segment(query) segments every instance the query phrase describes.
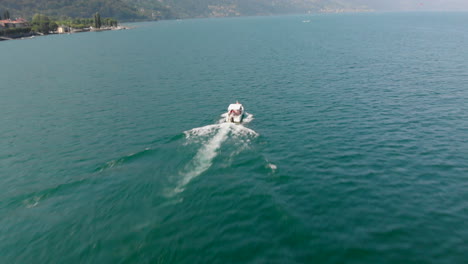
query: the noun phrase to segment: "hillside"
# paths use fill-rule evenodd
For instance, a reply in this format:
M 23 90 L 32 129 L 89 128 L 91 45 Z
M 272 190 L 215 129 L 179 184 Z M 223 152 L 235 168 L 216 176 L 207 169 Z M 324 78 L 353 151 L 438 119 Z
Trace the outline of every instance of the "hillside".
M 9 10 L 10 14 L 15 17 L 23 17 L 30 18 L 36 13 L 42 14 L 55 17 L 91 17 L 94 13 L 99 12 L 104 17 L 113 17 L 122 20 L 136 20 L 163 19 L 177 18 L 176 14 L 171 13 L 171 11 L 162 4 L 156 0 L 0 0 L 0 15 L 5 10 Z
M 100 12 L 103 17 L 112 17 L 122 20 L 163 19 L 205 17 L 231 16 L 254 15 L 266 15 L 332 11 L 336 10 L 345 11 L 356 11 L 366 9 L 365 5 L 355 3 L 359 0 L 245 0 L 2 0 L 0 3 L 0 11 L 8 9 L 13 16 L 20 16 L 30 18 L 36 13 L 57 17 L 89 17 L 96 12 Z
M 301 13 L 331 11 L 333 10 L 354 11 L 366 9 L 366 6 L 349 3 L 351 1 L 325 0 L 230 0 L 226 1 L 212 0 L 162 0 L 166 5 L 171 7 L 180 17 L 197 17 L 228 16 L 251 15 L 265 15 L 284 14 Z

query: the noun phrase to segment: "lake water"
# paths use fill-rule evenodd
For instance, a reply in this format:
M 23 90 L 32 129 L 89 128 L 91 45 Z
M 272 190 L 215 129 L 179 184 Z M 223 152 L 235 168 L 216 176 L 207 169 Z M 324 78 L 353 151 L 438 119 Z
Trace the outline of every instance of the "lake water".
M 391 14 L 353 14 L 182 20 L 134 24 L 131 30 L 49 36 L 0 42 L 0 263 L 467 263 L 468 252 L 468 13 L 395 13 Z M 237 100 L 244 104 L 248 115 L 243 126 L 220 122 L 228 106 Z

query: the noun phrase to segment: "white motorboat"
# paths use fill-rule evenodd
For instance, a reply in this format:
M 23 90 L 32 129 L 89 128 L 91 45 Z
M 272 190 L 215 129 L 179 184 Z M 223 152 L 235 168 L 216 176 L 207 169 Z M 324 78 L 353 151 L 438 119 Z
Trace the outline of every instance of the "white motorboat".
M 238 102 L 234 103 L 236 104 L 230 104 L 228 108 L 228 113 L 226 117 L 226 122 L 237 123 L 241 123 L 244 116 L 244 109 L 242 105 Z

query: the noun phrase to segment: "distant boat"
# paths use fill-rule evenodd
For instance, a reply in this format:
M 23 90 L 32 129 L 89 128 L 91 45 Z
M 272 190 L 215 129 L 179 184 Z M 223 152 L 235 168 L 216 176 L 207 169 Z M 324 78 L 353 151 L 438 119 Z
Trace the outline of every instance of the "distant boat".
M 244 109 L 242 105 L 238 101 L 234 104 L 230 104 L 228 108 L 228 113 L 226 117 L 226 122 L 237 123 L 241 123 L 244 116 Z
M 304 20 L 301 22 L 305 23 L 309 23 L 311 21 L 309 20 Z

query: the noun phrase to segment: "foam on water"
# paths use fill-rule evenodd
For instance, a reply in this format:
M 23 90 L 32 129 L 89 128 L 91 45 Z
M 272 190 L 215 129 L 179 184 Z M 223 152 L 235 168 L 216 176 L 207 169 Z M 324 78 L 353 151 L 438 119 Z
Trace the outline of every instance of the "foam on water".
M 272 163 L 268 163 L 267 165 L 268 169 L 269 167 L 273 172 L 277 170 L 277 166 L 276 165 Z
M 200 148 L 195 156 L 187 167 L 185 172 L 181 173 L 183 177 L 180 182 L 176 189 L 176 192 L 180 192 L 184 190 L 184 186 L 191 181 L 191 180 L 205 171 L 210 167 L 211 167 L 213 159 L 217 156 L 217 151 L 220 147 L 222 143 L 226 140 L 229 129 L 228 124 L 220 125 L 219 129 L 215 135 Z M 202 128 L 200 131 L 204 131 Z M 211 127 L 207 129 L 211 129 Z
M 251 138 L 259 135 L 254 130 L 247 128 L 240 124 L 237 124 L 224 122 L 225 118 L 223 118 L 216 124 L 209 125 L 192 129 L 184 132 L 187 140 L 186 144 L 201 144 L 201 145 L 194 157 L 180 173 L 181 178 L 174 192 L 182 192 L 187 184 L 193 179 L 209 169 L 212 165 L 214 158 L 218 155 L 218 151 L 223 143 L 229 138 L 236 140 L 236 148 L 230 157 L 239 153 L 248 146 Z M 245 121 L 249 122 L 253 119 L 253 115 L 247 113 Z M 223 114 L 222 117 L 224 116 L 227 114 Z

